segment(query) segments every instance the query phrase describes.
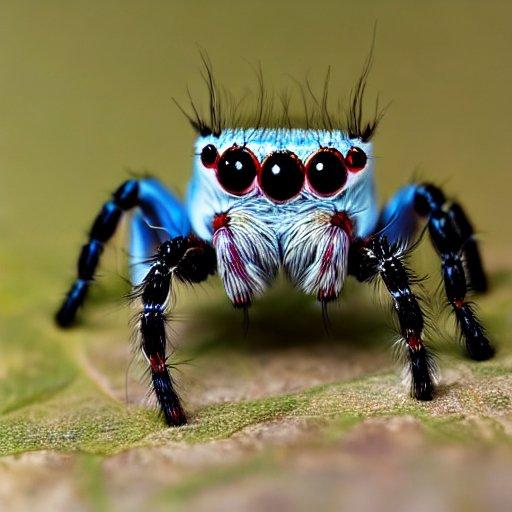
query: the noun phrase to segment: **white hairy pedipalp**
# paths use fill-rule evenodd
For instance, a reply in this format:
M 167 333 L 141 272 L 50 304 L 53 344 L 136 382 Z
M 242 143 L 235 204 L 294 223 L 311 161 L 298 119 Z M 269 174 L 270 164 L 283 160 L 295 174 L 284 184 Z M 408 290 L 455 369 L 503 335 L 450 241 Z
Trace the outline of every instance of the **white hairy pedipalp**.
M 331 207 L 319 207 L 313 204 L 309 204 L 309 208 L 300 209 L 295 215 L 289 217 L 279 230 L 279 234 L 282 256 L 282 263 L 287 274 L 295 285 L 307 294 L 315 294 L 319 300 L 332 300 L 338 297 L 342 289 L 347 272 L 348 249 L 350 244 L 350 235 L 347 229 L 337 224 L 336 219 L 337 212 Z
M 216 250 L 218 271 L 230 300 L 237 306 L 244 306 L 250 304 L 254 295 L 261 295 L 277 273 L 279 266 L 279 249 L 274 230 L 258 213 L 257 204 L 253 203 L 254 208 L 248 208 L 248 204 L 230 207 L 227 211 L 220 214 L 214 219 L 215 231 L 213 237 L 213 244 Z

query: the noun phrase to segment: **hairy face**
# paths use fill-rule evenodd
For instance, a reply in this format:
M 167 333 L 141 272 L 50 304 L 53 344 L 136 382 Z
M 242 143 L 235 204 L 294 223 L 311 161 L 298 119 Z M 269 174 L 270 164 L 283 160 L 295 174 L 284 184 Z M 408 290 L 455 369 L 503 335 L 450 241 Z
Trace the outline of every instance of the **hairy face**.
M 374 219 L 371 204 L 373 198 L 372 187 L 373 159 L 371 143 L 349 138 L 343 132 L 337 131 L 290 129 L 240 129 L 224 131 L 219 137 L 212 136 L 200 137 L 196 141 L 193 177 L 189 189 L 189 213 L 193 227 L 201 237 L 210 240 L 213 234 L 213 216 L 236 206 L 242 208 L 246 204 L 248 209 L 256 207 L 259 215 L 265 217 L 268 223 L 282 223 L 298 209 L 321 206 L 349 212 L 356 222 L 356 234 L 364 234 Z
M 228 294 L 236 305 L 242 306 L 251 302 L 252 296 L 261 294 L 281 266 L 298 287 L 322 300 L 335 300 L 340 293 L 346 273 L 347 256 L 351 238 L 368 234 L 375 225 L 376 209 L 373 191 L 373 163 L 371 143 L 350 138 L 340 131 L 290 129 L 240 129 L 224 131 L 219 137 L 211 135 L 197 138 L 195 150 L 194 169 L 187 202 L 188 212 L 193 229 L 200 237 L 213 243 L 216 248 L 219 270 Z

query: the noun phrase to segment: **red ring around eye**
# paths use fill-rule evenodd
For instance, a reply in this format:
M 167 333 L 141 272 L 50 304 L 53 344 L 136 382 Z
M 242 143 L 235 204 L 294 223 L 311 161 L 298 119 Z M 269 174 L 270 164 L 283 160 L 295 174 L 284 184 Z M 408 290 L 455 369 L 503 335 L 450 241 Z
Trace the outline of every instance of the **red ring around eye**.
M 244 195 L 250 191 L 254 186 L 256 175 L 258 174 L 260 166 L 259 162 L 255 155 L 247 147 L 234 145 L 224 151 L 216 163 L 216 174 L 219 184 L 229 193 L 239 196 Z
M 358 147 L 353 146 L 349 150 L 345 158 L 346 165 L 348 170 L 353 173 L 357 173 L 365 168 L 367 161 L 367 157 L 364 151 Z
M 321 148 L 310 156 L 306 163 L 306 175 L 309 187 L 316 194 L 323 197 L 329 197 L 341 191 L 347 180 L 347 171 L 343 155 L 336 148 Z

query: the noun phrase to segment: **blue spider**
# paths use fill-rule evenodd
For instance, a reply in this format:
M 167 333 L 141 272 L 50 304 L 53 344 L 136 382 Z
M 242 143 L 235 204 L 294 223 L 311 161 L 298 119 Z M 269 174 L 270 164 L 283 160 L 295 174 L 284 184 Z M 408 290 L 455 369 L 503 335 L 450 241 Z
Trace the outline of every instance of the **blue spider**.
M 275 109 L 266 98 L 261 79 L 256 112 L 248 119 L 222 112 L 221 91 L 214 80 L 209 61 L 203 57 L 210 100 L 208 116 L 204 117 L 191 99 L 191 114 L 185 113 L 198 134 L 192 176 L 184 204 L 155 179 L 131 179 L 120 186 L 97 215 L 78 261 L 78 275 L 57 314 L 56 321 L 62 327 L 71 325 L 93 279 L 104 246 L 114 233 L 124 212 L 132 211 L 130 252 L 134 294 L 141 302 L 138 326 L 141 348 L 150 366 L 153 388 L 168 426 L 186 424 L 186 417 L 168 368 L 166 318 L 175 282 L 200 283 L 218 271 L 232 305 L 245 309 L 270 285 L 281 267 L 298 288 L 317 297 L 323 307 L 339 297 L 347 274 L 364 283 L 380 277 L 391 295 L 398 320 L 403 350 L 407 354 L 412 396 L 420 400 L 432 399 L 436 380 L 435 367 L 423 339 L 424 316 L 411 284 L 414 280 L 404 262 L 422 218 L 427 221 L 430 238 L 440 257 L 445 290 L 470 356 L 477 361 L 491 358 L 494 352 L 471 305 L 465 300 L 468 288 L 482 293 L 488 286 L 470 221 L 459 204 L 448 202 L 440 189 L 430 183 L 404 186 L 379 213 L 375 192 L 372 139 L 383 113 L 377 109 L 370 121 L 364 121 L 362 106 L 371 59 L 371 53 L 351 94 L 349 105 L 342 116 L 332 116 L 327 109 L 328 76 L 320 100 L 309 85 L 302 89 L 305 127 L 295 128 L 288 114 L 288 102 L 283 100 L 280 121 L 270 121 Z

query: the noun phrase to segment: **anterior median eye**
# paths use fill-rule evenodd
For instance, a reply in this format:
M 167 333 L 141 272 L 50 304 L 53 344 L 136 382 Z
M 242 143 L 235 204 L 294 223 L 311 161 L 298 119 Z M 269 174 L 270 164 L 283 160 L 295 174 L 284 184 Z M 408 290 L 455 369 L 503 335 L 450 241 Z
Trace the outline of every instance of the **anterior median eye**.
M 361 171 L 366 165 L 367 161 L 367 157 L 364 151 L 357 147 L 352 147 L 347 153 L 345 160 L 348 170 L 353 173 Z
M 289 151 L 275 151 L 266 157 L 262 165 L 259 177 L 259 184 L 263 192 L 272 200 L 276 202 L 283 202 L 291 199 L 299 194 L 302 189 L 304 182 L 304 166 L 298 157 L 293 153 Z
M 309 185 L 314 192 L 322 196 L 332 196 L 341 190 L 345 184 L 347 179 L 347 171 L 343 156 L 339 151 L 333 148 L 322 148 L 313 154 L 306 163 L 306 174 Z
M 242 195 L 248 192 L 254 182 L 258 169 L 259 165 L 255 155 L 245 147 L 233 146 L 223 152 L 217 164 L 217 178 L 220 184 L 226 191 L 236 195 Z

